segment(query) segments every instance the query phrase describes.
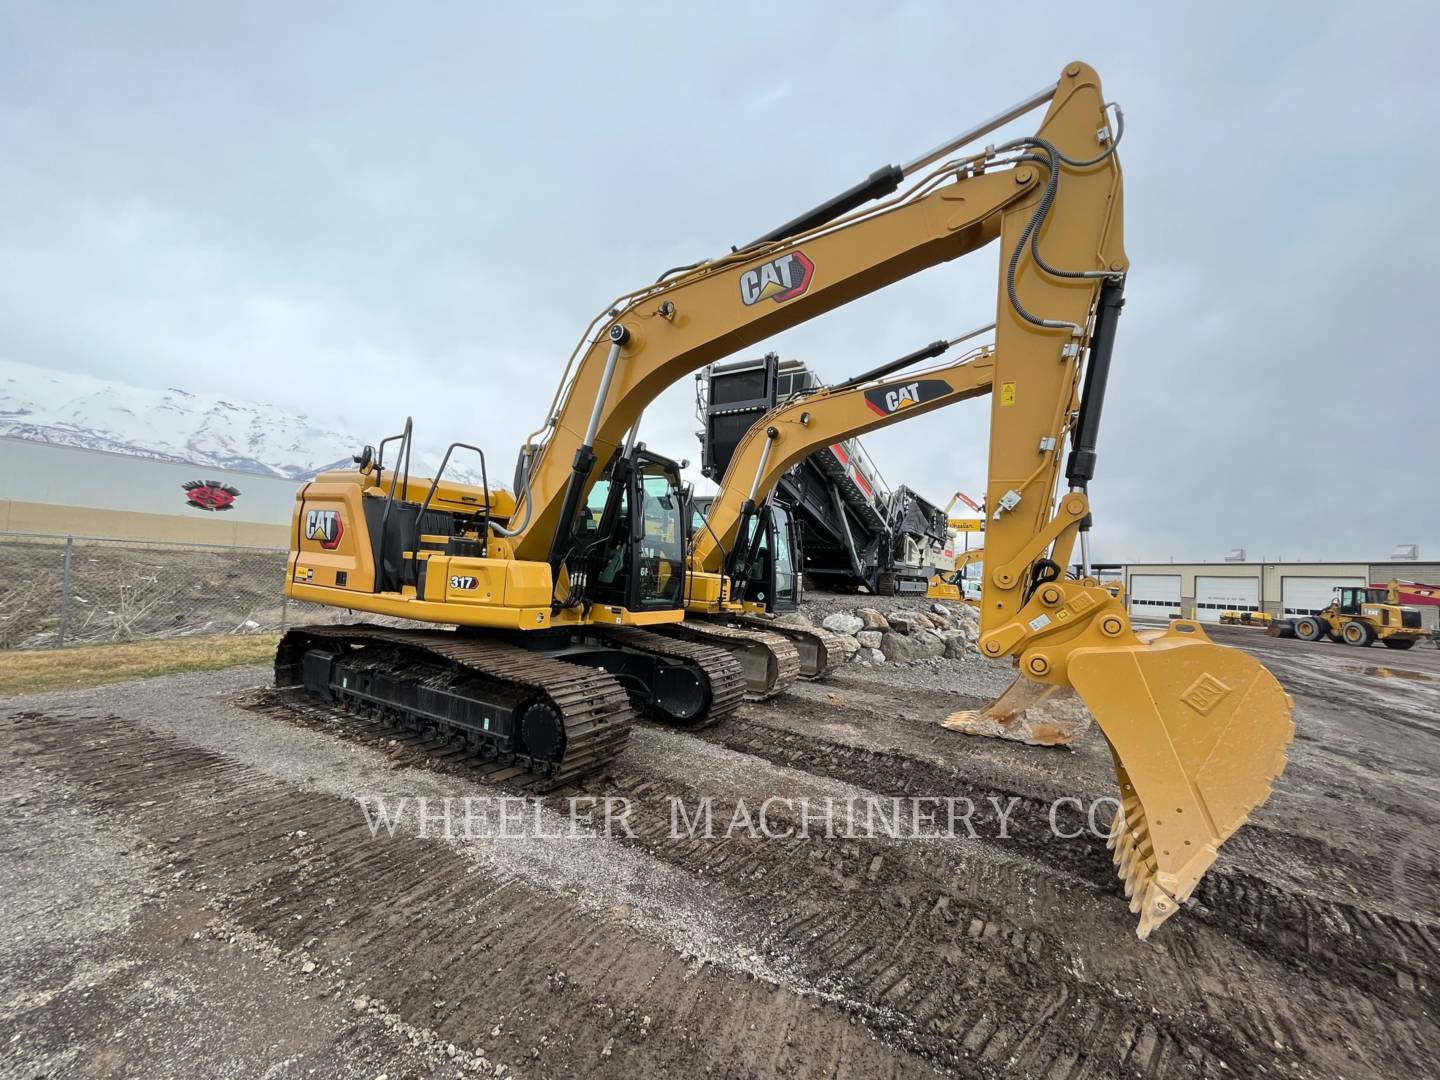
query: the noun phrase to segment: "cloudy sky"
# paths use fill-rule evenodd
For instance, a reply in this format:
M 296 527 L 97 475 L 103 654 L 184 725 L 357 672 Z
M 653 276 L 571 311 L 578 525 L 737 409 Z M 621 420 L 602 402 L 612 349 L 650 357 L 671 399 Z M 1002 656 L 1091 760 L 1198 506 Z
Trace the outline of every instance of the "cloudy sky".
M 1096 555 L 1103 559 L 1219 558 L 1238 545 L 1255 557 L 1382 557 L 1400 542 L 1440 557 L 1440 367 L 1433 321 L 1440 267 L 1438 9 L 1434 4 L 1195 4 L 1187 17 L 1164 6 L 730 3 L 696 15 L 677 5 L 292 4 L 0 3 L 0 345 L 6 358 L 154 386 L 177 386 L 281 403 L 372 441 L 411 412 L 431 442 L 478 441 L 504 476 L 525 433 L 540 421 L 575 337 L 610 298 L 671 266 L 727 251 L 891 162 L 901 162 L 1050 81 L 1071 58 L 1092 62 L 1125 110 L 1126 244 L 1132 263 L 1095 483 Z M 790 331 L 767 345 L 836 379 L 994 318 L 994 247 Z M 937 412 L 866 440 L 886 476 L 943 502 L 955 488 L 983 493 L 987 408 L 975 403 Z M 688 379 L 647 412 L 644 437 L 656 450 L 699 460 Z

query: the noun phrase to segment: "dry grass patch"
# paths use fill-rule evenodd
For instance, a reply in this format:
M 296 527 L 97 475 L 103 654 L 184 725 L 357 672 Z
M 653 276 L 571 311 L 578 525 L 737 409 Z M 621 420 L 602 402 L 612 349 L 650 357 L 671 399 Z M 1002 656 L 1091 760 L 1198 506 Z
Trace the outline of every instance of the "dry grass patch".
M 272 663 L 278 639 L 276 634 L 182 638 L 59 649 L 0 652 L 0 696 L 27 692 L 79 688 L 112 682 L 191 671 L 216 670 L 240 665 Z

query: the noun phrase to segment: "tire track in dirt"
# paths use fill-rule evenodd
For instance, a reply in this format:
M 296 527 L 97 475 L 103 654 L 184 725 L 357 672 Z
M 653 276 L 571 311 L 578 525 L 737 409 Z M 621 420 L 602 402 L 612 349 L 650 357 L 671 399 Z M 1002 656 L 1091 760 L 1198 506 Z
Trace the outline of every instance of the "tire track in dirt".
M 1278 1045 L 1297 1051 L 1302 1062 L 1335 1064 L 1334 1051 L 1309 1023 L 1295 1020 L 1288 1001 L 1286 955 L 1265 944 L 1273 926 L 1238 941 L 1192 927 L 1169 959 L 1134 943 L 1101 846 L 1100 882 L 1033 860 L 966 859 L 961 873 L 936 875 L 936 853 L 920 846 L 861 840 L 818 846 L 812 842 L 763 842 L 725 836 L 709 843 L 666 835 L 661 794 L 697 794 L 677 779 L 688 763 L 681 748 L 693 737 L 652 730 L 636 737 L 675 744 L 671 770 L 629 769 L 580 789 L 589 794 L 622 794 L 646 810 L 635 844 L 712 885 L 723 882 L 756 899 L 740 911 L 780 912 L 758 921 L 741 915 L 738 926 L 764 944 L 768 956 L 843 997 L 884 1011 L 869 1021 L 911 1050 L 956 1068 L 1011 1061 L 1040 1075 L 1110 1075 L 1140 1067 L 1147 1075 L 1251 1069 Z M 736 728 L 746 728 L 747 749 L 774 742 L 744 769 L 752 775 L 776 760 L 788 775 L 775 777 L 782 786 L 817 777 L 796 770 L 796 762 L 819 768 L 819 780 L 864 781 L 873 790 L 900 792 L 915 793 L 932 780 L 895 755 L 805 743 L 802 759 L 790 752 L 800 741 L 794 734 L 734 720 L 709 735 L 708 742 L 735 753 Z M 1067 949 L 1051 921 L 1056 910 L 1093 925 L 1109 924 L 1109 938 L 1090 950 Z M 1331 974 L 1341 980 L 1325 994 L 1342 999 L 1341 1016 L 1364 1017 L 1369 1010 L 1357 990 L 1385 994 L 1385 985 L 1346 986 L 1350 968 L 1341 963 Z M 1417 1056 L 1426 1044 L 1414 1027 L 1424 1016 L 1387 1016 L 1402 1048 L 1407 1034 Z M 1237 993 L 1232 986 L 1234 970 L 1261 965 L 1266 976 Z M 1140 992 L 1151 1018 L 1133 1023 L 1135 984 L 1147 979 L 1158 988 Z M 1359 942 L 1394 944 L 1384 924 L 1371 924 Z M 1207 1024 L 1196 1026 L 1191 1019 L 1196 1002 L 1206 1002 Z M 1433 952 L 1406 959 L 1433 973 Z M 1069 975 L 1078 962 L 1109 980 Z M 1365 1024 L 1350 1023 L 1343 1036 L 1364 1041 Z M 1172 988 L 1179 983 L 1194 992 L 1176 1002 Z M 1319 939 L 1312 930 L 1306 954 L 1313 959 Z M 1257 995 L 1254 987 L 1263 980 L 1276 989 Z
M 933 747 L 920 720 L 902 720 L 882 750 L 865 745 L 880 715 L 870 700 L 853 705 L 824 698 L 754 706 L 700 738 L 644 727 L 611 774 L 545 797 L 550 807 L 572 794 L 627 796 L 636 806 L 636 838 L 595 847 L 598 862 L 625 848 L 630 862 L 691 891 L 687 908 L 724 921 L 723 937 L 748 943 L 754 963 L 725 967 L 651 932 L 656 914 L 608 908 L 582 892 L 596 875 L 509 875 L 449 844 L 403 835 L 375 844 L 341 785 L 309 790 L 303 769 L 279 772 L 199 725 L 152 734 L 149 721 L 76 710 L 20 719 L 17 758 L 81 787 L 91 805 L 164 844 L 176 869 L 206 888 L 226 918 L 286 950 L 315 956 L 321 972 L 381 997 L 407 1020 L 457 1041 L 479 1037 L 493 1053 L 544 1072 L 609 1075 L 707 1069 L 764 1075 L 910 1075 L 933 1065 L 968 1075 L 1091 1076 L 1243 1076 L 1282 1066 L 1290 1075 L 1423 1074 L 1434 1054 L 1435 928 L 1288 891 L 1253 874 L 1211 873 L 1195 907 L 1167 925 L 1148 946 L 1137 945 L 1102 843 L 1052 843 L 1045 814 L 1051 794 L 1099 782 L 1084 755 L 1051 756 L 1068 768 L 1004 771 L 1005 749 L 972 755 Z M 1021 796 L 1012 842 L 762 841 L 742 835 L 707 841 L 669 835 L 667 797 L 764 793 Z M 317 710 L 280 709 L 258 702 L 272 730 L 384 750 L 397 785 L 409 790 L 461 790 L 443 779 L 475 776 L 460 759 L 437 762 L 404 738 L 336 721 Z M 523 794 L 519 780 L 492 789 Z
M 168 870 L 213 896 L 214 910 L 287 954 L 303 949 L 317 966 L 316 978 L 333 978 L 383 1001 L 405 1020 L 460 1046 L 484 1045 L 491 1054 L 556 1074 L 627 1076 L 664 1069 L 685 1072 L 736 1068 L 753 1074 L 911 1076 L 926 1065 L 887 1048 L 835 1004 L 705 962 L 697 956 L 657 944 L 630 925 L 625 910 L 599 917 L 585 905 L 522 880 L 497 878 L 451 844 L 401 835 L 376 843 L 353 803 L 333 796 L 301 791 L 203 748 L 102 715 L 30 715 L 11 724 L 7 736 L 29 766 L 72 783 L 94 813 L 114 816 L 158 844 Z M 695 1030 L 709 1028 L 718 1038 L 696 1039 Z
M 779 944 L 796 946 L 791 959 L 819 980 L 827 969 L 846 995 L 902 1007 L 911 1026 L 899 1035 L 945 1062 L 1012 1060 L 1018 1053 L 1042 1075 L 1066 1075 L 1062 1063 L 1071 1049 L 1102 1075 L 1141 1064 L 1147 1075 L 1165 1075 L 1167 1061 L 1212 1069 L 1221 1062 L 1247 1076 L 1275 1045 L 1296 1049 L 1325 1073 L 1350 1057 L 1335 1058 L 1329 1041 L 1366 1040 L 1369 1021 L 1317 1029 L 1312 1018 L 1298 1022 L 1291 1010 L 1291 978 L 1298 973 L 1283 949 L 1264 949 L 1272 924 L 1241 939 L 1196 925 L 1181 935 L 1179 950 L 1150 951 L 1134 943 L 1127 918 L 1115 919 L 1113 897 L 1092 895 L 1072 881 L 1016 863 L 997 867 L 980 860 L 948 881 L 936 874 L 934 852 L 916 852 L 911 845 L 863 841 L 807 858 L 814 864 L 797 891 L 791 869 L 805 860 L 804 845 L 738 843 L 743 852 L 726 858 L 642 832 L 638 842 L 659 855 L 691 866 L 708 880 L 751 881 L 756 898 L 772 896 L 778 909 L 793 913 L 777 927 Z M 1422 1067 L 1429 1000 L 1408 1003 L 1395 981 L 1362 979 L 1356 986 L 1353 967 L 1338 962 L 1307 965 L 1302 974 L 1312 987 L 1332 978 L 1321 993 L 1340 1002 L 1340 1016 L 1365 1017 L 1381 1000 L 1407 1065 Z M 1432 985 L 1436 958 L 1420 938 L 1411 952 L 1387 947 L 1380 955 L 1420 972 L 1410 992 Z M 1364 919 L 1364 931 L 1345 946 L 1398 945 L 1410 928 Z M 1064 941 L 1080 922 L 1112 931 L 1090 948 L 1075 950 Z M 1065 992 L 1026 1032 L 1014 1024 L 1058 984 Z M 1313 928 L 1306 942 L 1309 957 L 1331 961 L 1336 939 L 1322 941 Z M 1113 1008 L 1133 1016 L 1137 995 L 1150 1014 L 1142 1026 L 1110 1019 Z M 1094 1040 L 1067 1047 L 1064 1034 L 1078 1028 L 1100 1032 Z M 1190 1017 L 1197 1001 L 1208 1001 L 1211 1023 L 1196 1027 Z M 1234 987 L 1234 971 L 1255 971 L 1240 993 Z M 622 776 L 620 789 L 635 790 L 650 780 Z M 1092 977 L 1068 978 L 1079 960 L 1093 972 Z M 1195 995 L 1175 998 L 1175 984 L 1194 986 Z M 1056 911 L 1070 916 L 1063 927 L 1051 922 Z M 1313 912 L 1302 899 L 1294 906 Z
M 1368 960 L 1408 968 L 1417 979 L 1440 972 L 1440 953 L 1433 947 L 1439 927 L 1425 917 L 1409 919 L 1287 890 L 1261 878 L 1226 869 L 1222 864 L 1207 874 L 1196 891 L 1196 900 L 1209 910 L 1214 923 L 1279 956 L 1302 957 L 1311 965 L 1317 952 L 1337 960 L 1341 970 L 1371 986 L 1373 973 L 1364 951 L 1375 950 Z M 794 768 L 804 766 L 832 778 L 862 782 L 884 795 L 908 796 L 960 790 L 975 798 L 1021 796 L 1015 815 L 1015 836 L 1027 856 L 1087 880 L 1103 892 L 1117 889 L 1109 853 L 1099 844 L 1058 844 L 1051 842 L 1047 812 L 1057 789 L 1044 782 L 1027 789 L 1023 777 L 1012 777 L 1010 785 L 976 789 L 971 778 L 947 764 L 797 733 L 789 716 L 781 729 L 747 717 L 705 734 L 707 740 Z M 1391 866 L 1369 862 L 1353 864 L 1373 880 L 1375 891 L 1388 891 Z M 1232 843 L 1260 845 L 1267 829 L 1254 822 Z M 1323 950 L 1314 943 L 1326 927 L 1350 927 L 1325 937 Z M 980 768 L 986 784 L 997 779 L 987 767 Z M 1283 945 L 1266 943 L 1272 933 Z M 1244 903 L 1231 904 L 1231 895 Z

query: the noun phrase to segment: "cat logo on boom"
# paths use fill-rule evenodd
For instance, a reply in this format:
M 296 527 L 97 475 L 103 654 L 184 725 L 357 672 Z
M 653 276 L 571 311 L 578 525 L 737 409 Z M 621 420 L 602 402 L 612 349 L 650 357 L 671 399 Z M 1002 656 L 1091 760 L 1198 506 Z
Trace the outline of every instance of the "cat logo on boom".
M 318 540 L 322 549 L 333 550 L 338 547 L 344 531 L 343 520 L 337 510 L 309 510 L 306 517 L 305 536 L 306 540 Z
M 742 274 L 740 278 L 740 292 L 743 303 L 748 307 L 766 299 L 773 299 L 777 304 L 799 296 L 808 290 L 814 271 L 814 263 L 801 252 L 796 251 L 778 257 Z
M 878 415 L 887 416 L 951 393 L 953 388 L 941 379 L 922 379 L 902 384 L 889 384 L 866 391 L 865 397 L 868 407 Z

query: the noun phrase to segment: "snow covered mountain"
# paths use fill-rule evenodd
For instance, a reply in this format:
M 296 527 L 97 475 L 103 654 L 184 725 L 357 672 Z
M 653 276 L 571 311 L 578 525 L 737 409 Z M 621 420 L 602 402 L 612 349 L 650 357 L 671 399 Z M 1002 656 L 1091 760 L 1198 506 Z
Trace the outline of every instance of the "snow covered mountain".
M 171 388 L 158 390 L 0 359 L 0 435 L 271 476 L 306 479 L 325 469 L 347 464 L 366 439 L 362 433 L 344 434 L 272 405 Z M 439 464 L 439 455 L 415 451 L 414 473 L 430 476 Z M 466 482 L 479 482 L 479 476 L 455 461 L 445 475 Z

